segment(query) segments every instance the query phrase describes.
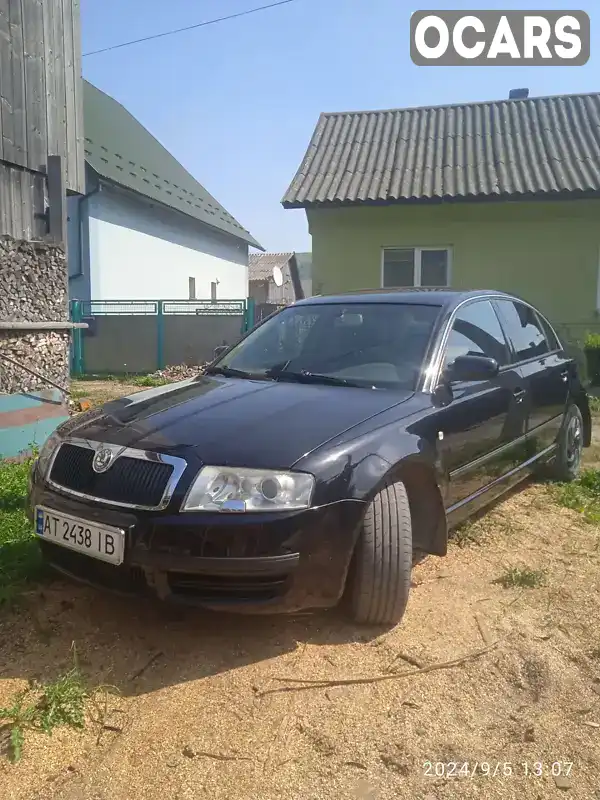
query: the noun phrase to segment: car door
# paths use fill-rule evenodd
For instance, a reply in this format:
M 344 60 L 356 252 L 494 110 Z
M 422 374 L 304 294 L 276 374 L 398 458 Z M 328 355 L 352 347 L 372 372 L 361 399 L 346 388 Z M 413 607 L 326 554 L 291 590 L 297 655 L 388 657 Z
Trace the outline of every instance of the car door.
M 443 466 L 449 479 L 445 501 L 447 510 L 457 506 L 520 463 L 525 442 L 525 420 L 522 412 L 524 392 L 521 375 L 510 363 L 510 349 L 494 308 L 489 299 L 478 299 L 460 307 L 454 319 L 447 343 L 444 359 L 444 369 L 459 355 L 483 355 L 496 359 L 500 368 L 499 374 L 491 381 L 454 383 L 450 386 L 451 398 L 438 417 L 440 428 L 438 435 Z
M 548 322 L 533 308 L 525 303 L 510 299 L 499 299 L 494 301 L 512 352 L 512 361 L 520 373 L 527 389 L 525 407 L 527 422 L 529 456 L 538 455 L 554 444 L 559 433 L 568 399 L 573 365 L 572 359 L 564 352 Z

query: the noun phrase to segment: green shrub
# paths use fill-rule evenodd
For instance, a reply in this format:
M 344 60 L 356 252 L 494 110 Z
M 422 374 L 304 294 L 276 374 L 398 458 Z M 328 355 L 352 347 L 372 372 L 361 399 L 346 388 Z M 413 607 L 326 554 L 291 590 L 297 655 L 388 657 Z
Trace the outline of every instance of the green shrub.
M 559 484 L 552 489 L 558 503 L 563 506 L 574 510 L 583 515 L 589 522 L 600 523 L 600 470 L 591 468 L 583 471 L 577 480 L 571 483 Z
M 589 332 L 586 336 L 584 340 L 584 348 L 587 350 L 600 350 L 600 333 L 593 333 Z

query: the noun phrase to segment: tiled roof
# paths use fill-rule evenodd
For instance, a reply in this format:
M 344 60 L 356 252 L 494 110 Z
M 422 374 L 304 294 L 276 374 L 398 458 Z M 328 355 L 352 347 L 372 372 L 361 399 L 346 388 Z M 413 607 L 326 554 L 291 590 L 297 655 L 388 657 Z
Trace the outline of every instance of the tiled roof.
M 272 253 L 250 254 L 249 259 L 249 281 L 266 280 L 272 279 L 273 269 L 277 265 L 282 271 L 294 254 L 293 252 L 286 253 Z
M 432 107 L 380 111 L 325 114 L 321 115 L 304 159 L 282 202 L 287 209 L 328 204 L 433 201 L 456 198 L 470 199 L 592 192 L 600 192 L 600 93 L 592 93 Z
M 236 237 L 259 249 L 263 249 L 246 230 L 224 208 L 169 152 L 152 134 L 119 103 L 111 97 L 84 80 L 83 94 L 85 139 L 84 146 L 86 162 L 102 177 L 183 213 L 212 227 Z

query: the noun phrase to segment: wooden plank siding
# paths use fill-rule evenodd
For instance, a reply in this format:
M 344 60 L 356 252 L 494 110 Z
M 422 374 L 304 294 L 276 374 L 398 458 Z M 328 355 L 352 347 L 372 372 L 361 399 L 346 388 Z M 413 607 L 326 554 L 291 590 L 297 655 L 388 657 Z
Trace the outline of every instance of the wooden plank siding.
M 47 233 L 46 223 L 35 216 L 44 212 L 45 177 L 47 173 L 48 155 L 61 156 L 67 192 L 85 193 L 84 139 L 83 126 L 79 0 L 0 0 L 0 235 L 6 234 L 20 238 L 40 237 Z
M 11 47 L 10 26 L 8 0 L 0 0 L 0 129 L 1 133 L 0 140 L 0 159 L 12 160 L 14 156 L 14 127 L 12 102 L 14 94 L 12 87 L 13 75 L 10 55 Z
M 39 240 L 47 235 L 47 223 L 41 218 L 36 216 L 44 213 L 45 199 L 47 195 L 46 188 L 46 177 L 39 173 L 35 173 L 18 166 L 10 165 L 0 161 L 0 235 L 7 235 L 16 239 Z
M 10 42 L 11 46 L 12 78 L 12 109 L 14 132 L 14 142 L 15 146 L 13 163 L 26 165 L 27 152 L 25 83 L 22 3 L 14 0 L 0 0 L 9 6 Z

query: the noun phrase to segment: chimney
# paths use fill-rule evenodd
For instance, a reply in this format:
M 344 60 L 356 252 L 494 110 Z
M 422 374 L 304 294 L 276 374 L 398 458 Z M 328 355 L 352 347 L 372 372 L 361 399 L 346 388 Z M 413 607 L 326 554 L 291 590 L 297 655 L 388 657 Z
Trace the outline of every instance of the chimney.
M 520 88 L 518 89 L 514 89 L 510 90 L 509 95 L 509 100 L 520 100 L 527 99 L 529 95 L 529 88 Z

